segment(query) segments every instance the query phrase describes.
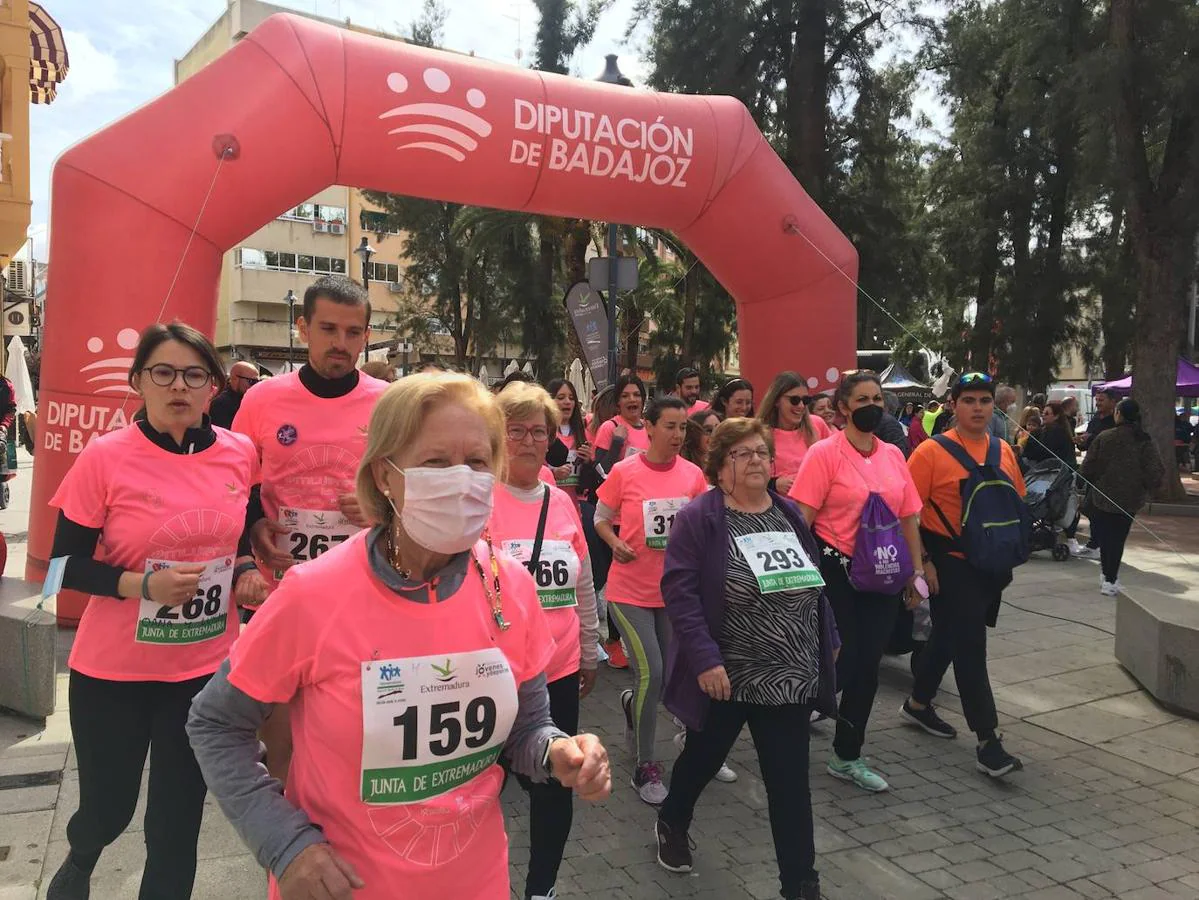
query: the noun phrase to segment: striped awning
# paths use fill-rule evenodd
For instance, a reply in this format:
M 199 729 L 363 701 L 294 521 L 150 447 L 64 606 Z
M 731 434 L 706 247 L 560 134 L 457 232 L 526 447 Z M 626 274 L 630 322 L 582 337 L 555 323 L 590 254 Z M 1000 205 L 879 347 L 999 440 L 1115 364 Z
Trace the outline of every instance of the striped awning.
M 31 53 L 30 82 L 31 102 L 35 104 L 49 104 L 56 98 L 58 85 L 68 76 L 69 58 L 60 26 L 41 6 L 31 0 L 29 4 L 30 15 Z

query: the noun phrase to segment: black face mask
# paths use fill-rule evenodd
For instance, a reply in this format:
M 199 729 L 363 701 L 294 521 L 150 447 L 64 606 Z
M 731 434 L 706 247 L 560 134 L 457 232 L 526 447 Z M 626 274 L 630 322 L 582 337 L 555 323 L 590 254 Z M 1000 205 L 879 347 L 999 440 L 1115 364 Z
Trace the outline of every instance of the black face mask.
M 880 425 L 884 415 L 884 410 L 881 406 L 871 405 L 856 408 L 851 414 L 851 420 L 857 429 L 865 433 L 873 433 Z

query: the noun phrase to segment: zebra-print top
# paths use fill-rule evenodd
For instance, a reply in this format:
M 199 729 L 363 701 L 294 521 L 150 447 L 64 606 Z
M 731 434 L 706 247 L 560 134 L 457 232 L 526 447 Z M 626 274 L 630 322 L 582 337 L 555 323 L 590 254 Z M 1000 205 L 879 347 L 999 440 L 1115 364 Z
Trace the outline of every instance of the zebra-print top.
M 819 677 L 819 589 L 788 590 L 767 594 L 761 592 L 756 578 L 734 541 L 736 537 L 754 533 L 792 531 L 792 525 L 776 504 L 761 514 L 745 513 L 729 508 L 727 514 L 729 536 L 725 615 L 722 632 L 718 640 L 732 688 L 732 700 L 770 706 L 808 702 L 816 694 Z

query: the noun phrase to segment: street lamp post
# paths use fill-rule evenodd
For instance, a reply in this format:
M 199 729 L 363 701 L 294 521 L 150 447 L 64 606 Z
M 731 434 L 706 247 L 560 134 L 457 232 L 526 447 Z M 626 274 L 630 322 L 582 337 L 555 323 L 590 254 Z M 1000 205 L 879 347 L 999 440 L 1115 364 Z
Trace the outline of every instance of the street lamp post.
M 368 289 L 371 281 L 369 270 L 371 258 L 377 251 L 370 247 L 367 236 L 363 235 L 359 245 L 353 252 L 360 257 L 361 263 L 361 279 L 364 287 Z
M 292 289 L 288 289 L 283 301 L 287 302 L 289 318 L 288 339 L 288 371 L 294 371 L 294 345 L 295 323 L 294 308 L 298 298 Z
M 618 377 L 617 315 L 618 269 L 616 260 L 619 255 L 619 226 L 615 223 L 608 223 L 608 249 L 609 257 L 608 280 L 608 368 L 609 384 L 614 385 Z M 599 82 L 627 87 L 633 87 L 633 82 L 621 73 L 617 64 L 618 54 L 606 54 L 604 71 L 595 79 Z

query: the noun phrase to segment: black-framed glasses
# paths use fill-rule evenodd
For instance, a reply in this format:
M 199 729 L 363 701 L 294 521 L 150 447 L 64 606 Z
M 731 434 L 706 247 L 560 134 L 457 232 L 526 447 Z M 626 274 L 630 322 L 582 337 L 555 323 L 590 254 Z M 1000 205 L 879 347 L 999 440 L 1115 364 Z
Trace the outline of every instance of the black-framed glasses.
M 760 448 L 740 448 L 735 450 L 729 451 L 728 456 L 736 462 L 743 463 L 748 462 L 751 458 L 756 457 L 759 461 L 768 462 L 771 458 L 771 454 L 768 448 L 762 447 Z
M 786 398 L 792 407 L 797 407 L 808 402 L 809 397 L 803 396 L 788 395 Z
M 242 381 L 247 383 L 249 386 L 253 386 L 259 383 L 260 378 L 256 377 L 252 377 L 241 375 L 233 376 L 238 378 Z
M 549 436 L 549 429 L 544 426 L 535 426 L 531 428 L 520 425 L 509 425 L 505 431 L 509 440 L 515 443 L 521 443 L 530 435 L 535 443 L 539 443 L 547 441 Z
M 212 379 L 212 373 L 202 366 L 191 366 L 181 369 L 165 364 L 157 364 L 151 367 L 144 368 L 140 371 L 149 374 L 153 383 L 161 387 L 171 387 L 179 376 L 182 376 L 184 383 L 188 388 L 197 389 L 205 387 Z

